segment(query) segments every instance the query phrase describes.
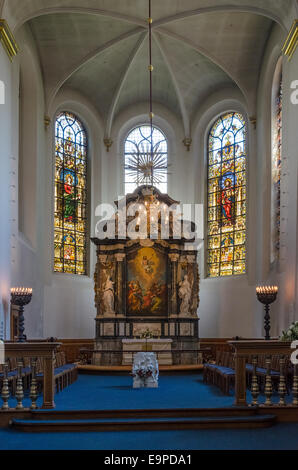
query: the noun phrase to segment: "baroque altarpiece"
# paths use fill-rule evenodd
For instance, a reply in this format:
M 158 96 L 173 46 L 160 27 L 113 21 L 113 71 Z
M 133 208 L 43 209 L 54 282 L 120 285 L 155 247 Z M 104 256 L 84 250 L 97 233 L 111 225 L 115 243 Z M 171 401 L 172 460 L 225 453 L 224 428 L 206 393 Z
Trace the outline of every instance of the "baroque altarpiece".
M 127 196 L 120 209 L 126 211 L 125 236 L 119 239 L 120 223 L 119 213 L 121 201 L 116 202 L 117 210 L 116 215 L 101 228 L 108 234 L 115 227 L 115 237 L 101 237 L 92 239 L 97 248 L 97 262 L 94 276 L 95 286 L 95 304 L 97 309 L 94 360 L 95 364 L 122 364 L 123 341 L 147 336 L 171 342 L 172 364 L 194 364 L 198 362 L 199 336 L 199 321 L 197 312 L 199 303 L 199 277 L 197 259 L 197 252 L 184 237 L 176 237 L 174 226 L 176 222 L 171 208 L 179 206 L 179 202 L 151 187 L 142 186 Z M 190 232 L 195 227 L 193 223 L 179 220 L 180 227 L 188 227 Z M 135 227 L 136 237 L 132 238 L 128 236 L 130 224 Z M 167 236 L 161 231 L 164 223 Z

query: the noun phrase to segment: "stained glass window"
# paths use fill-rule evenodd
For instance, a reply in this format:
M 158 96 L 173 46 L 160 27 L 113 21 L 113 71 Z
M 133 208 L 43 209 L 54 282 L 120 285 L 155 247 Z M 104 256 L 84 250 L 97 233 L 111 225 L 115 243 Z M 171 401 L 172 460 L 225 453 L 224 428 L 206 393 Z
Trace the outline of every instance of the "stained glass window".
M 208 248 L 207 265 L 209 277 L 227 276 L 245 273 L 246 269 L 246 128 L 244 119 L 240 114 L 231 112 L 220 117 L 210 129 L 208 144 Z
M 271 222 L 272 226 L 271 231 L 271 262 L 279 258 L 280 242 L 280 193 L 281 171 L 282 138 L 282 76 L 280 80 L 276 95 L 274 96 L 273 109 L 272 145 L 272 204 L 271 202 L 272 210 L 272 215 Z
M 86 248 L 87 234 L 87 138 L 86 133 L 82 124 L 75 115 L 67 112 L 60 113 L 56 119 L 55 134 L 56 154 L 55 165 L 55 203 L 54 226 L 54 272 L 69 273 L 82 275 L 86 275 L 86 256 L 87 252 Z
M 132 130 L 127 137 L 125 142 L 124 159 L 124 186 L 125 194 L 131 193 L 139 186 L 143 184 L 149 184 L 151 171 L 150 167 L 151 137 L 151 127 L 148 125 L 142 125 Z M 168 148 L 167 141 L 164 134 L 158 129 L 153 126 L 152 141 L 152 148 L 153 152 L 152 167 L 153 185 L 159 189 L 163 193 L 167 193 Z M 148 176 L 148 170 L 150 174 Z

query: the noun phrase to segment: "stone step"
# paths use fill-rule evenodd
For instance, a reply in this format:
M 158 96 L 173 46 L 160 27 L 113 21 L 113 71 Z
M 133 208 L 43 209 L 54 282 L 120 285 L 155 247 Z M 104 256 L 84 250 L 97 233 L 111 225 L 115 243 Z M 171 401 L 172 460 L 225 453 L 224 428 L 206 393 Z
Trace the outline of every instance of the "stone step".
M 215 417 L 228 416 L 232 417 L 241 416 L 255 416 L 259 414 L 259 407 L 234 407 L 212 408 L 173 408 L 151 409 L 143 409 L 93 410 L 39 410 L 31 411 L 29 419 L 46 420 L 57 420 L 61 419 L 68 420 L 88 419 L 123 418 L 161 418 L 184 417 L 188 418 L 199 417 Z
M 116 418 L 72 419 L 52 419 L 49 413 L 48 419 L 12 419 L 10 425 L 12 429 L 25 432 L 76 432 L 80 431 L 85 432 L 116 431 L 131 431 L 154 430 L 159 431 L 163 430 L 202 429 L 255 428 L 262 428 L 272 426 L 276 420 L 276 416 L 271 414 L 261 414 L 237 416 L 221 416 L 181 417 L 154 418 L 151 414 L 150 417 L 128 418 Z

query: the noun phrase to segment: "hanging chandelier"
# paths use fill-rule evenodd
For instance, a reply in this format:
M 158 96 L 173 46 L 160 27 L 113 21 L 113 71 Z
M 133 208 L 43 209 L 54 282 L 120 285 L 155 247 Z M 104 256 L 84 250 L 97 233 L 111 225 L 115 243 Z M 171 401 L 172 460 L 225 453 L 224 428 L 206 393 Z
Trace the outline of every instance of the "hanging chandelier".
M 153 120 L 154 116 L 153 109 L 153 83 L 152 76 L 154 68 L 152 64 L 152 24 L 153 22 L 151 12 L 151 0 L 149 0 L 148 34 L 149 38 L 149 63 L 148 67 L 149 75 L 149 108 L 150 130 L 150 135 L 146 142 L 142 142 L 138 147 L 136 152 L 130 155 L 125 167 L 128 176 L 132 177 L 135 184 L 140 185 L 153 186 L 163 182 L 165 177 L 168 173 L 168 166 L 167 159 L 159 142 L 154 143 L 154 133 Z

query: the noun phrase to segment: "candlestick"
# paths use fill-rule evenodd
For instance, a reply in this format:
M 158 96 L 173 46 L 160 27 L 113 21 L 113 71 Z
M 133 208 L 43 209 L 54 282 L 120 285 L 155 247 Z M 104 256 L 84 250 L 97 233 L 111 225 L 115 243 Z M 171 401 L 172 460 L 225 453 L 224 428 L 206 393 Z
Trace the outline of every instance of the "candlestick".
M 270 340 L 270 309 L 269 305 L 275 301 L 277 296 L 278 291 L 278 287 L 276 286 L 260 286 L 256 287 L 256 292 L 258 300 L 263 304 L 264 304 L 265 313 L 264 320 L 265 338 L 266 340 Z
M 30 288 L 19 287 L 17 288 L 11 288 L 11 304 L 19 306 L 19 310 L 18 331 L 18 342 L 25 342 L 26 338 L 24 334 L 24 329 L 25 331 L 24 324 L 25 319 L 24 316 L 24 306 L 30 303 L 32 296 L 33 290 Z

